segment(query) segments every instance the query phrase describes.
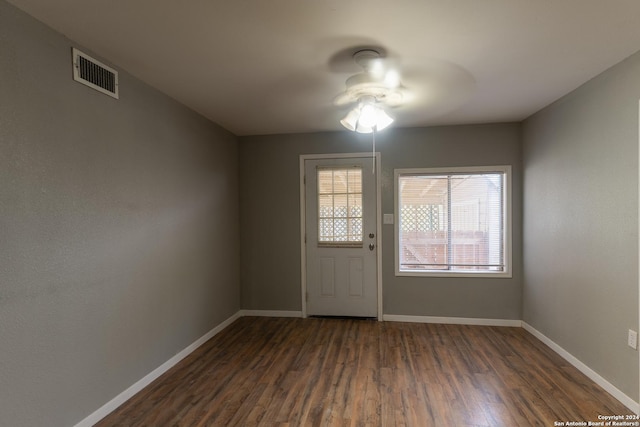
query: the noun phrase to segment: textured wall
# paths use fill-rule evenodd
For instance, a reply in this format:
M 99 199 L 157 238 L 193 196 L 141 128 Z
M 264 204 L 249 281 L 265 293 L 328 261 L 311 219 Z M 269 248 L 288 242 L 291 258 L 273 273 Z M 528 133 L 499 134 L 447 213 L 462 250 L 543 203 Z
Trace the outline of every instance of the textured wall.
M 72 42 L 0 0 L 0 426 L 65 426 L 74 425 L 240 309 L 238 262 L 238 154 L 236 137 L 121 71 L 119 101 L 72 81 L 71 66 Z
M 438 127 L 421 129 L 390 129 L 377 135 L 377 150 L 381 152 L 382 213 L 393 213 L 393 169 L 404 168 L 508 164 L 513 166 L 513 278 L 437 278 L 395 277 L 394 272 L 394 241 L 393 226 L 383 225 L 383 310 L 385 314 L 513 319 L 521 319 L 522 232 L 521 158 L 520 126 L 516 124 Z M 299 161 L 299 154 L 362 152 L 371 151 L 371 136 L 345 132 L 335 133 L 241 137 L 241 275 L 243 308 L 270 310 L 301 310 L 300 276 Z
M 636 54 L 597 77 L 527 120 L 524 125 L 524 289 L 524 320 L 568 351 L 633 399 L 638 400 L 638 352 L 626 346 L 628 328 L 638 331 L 638 102 L 640 95 L 640 54 Z

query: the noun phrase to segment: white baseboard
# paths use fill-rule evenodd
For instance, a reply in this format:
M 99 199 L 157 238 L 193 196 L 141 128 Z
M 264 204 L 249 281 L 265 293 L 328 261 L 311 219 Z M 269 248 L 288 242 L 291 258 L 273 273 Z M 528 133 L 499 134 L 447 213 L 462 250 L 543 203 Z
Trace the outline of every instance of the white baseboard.
M 241 316 L 241 311 L 235 314 L 211 330 L 157 368 L 135 383 L 87 417 L 74 426 L 77 427 L 91 427 L 112 412 L 118 407 L 175 365 L 207 341 L 227 327 Z
M 285 317 L 302 318 L 302 311 L 285 311 L 263 310 L 241 310 L 240 315 L 244 317 L 250 316 L 263 317 Z
M 522 327 L 549 347 L 601 387 L 635 413 L 640 415 L 640 404 L 628 396 L 582 362 L 560 346 L 527 323 L 522 320 Z
M 500 319 L 468 318 L 450 317 L 419 316 L 386 314 L 382 316 L 384 321 L 402 322 L 423 323 L 454 324 L 467 325 L 490 326 L 521 327 L 522 325 L 522 320 Z

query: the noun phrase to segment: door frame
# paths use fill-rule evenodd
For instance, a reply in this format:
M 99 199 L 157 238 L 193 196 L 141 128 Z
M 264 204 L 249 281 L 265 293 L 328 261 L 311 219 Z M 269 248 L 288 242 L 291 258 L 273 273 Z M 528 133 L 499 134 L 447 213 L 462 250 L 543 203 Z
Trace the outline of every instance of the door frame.
M 373 158 L 372 152 L 366 153 L 344 153 L 322 154 L 304 154 L 299 156 L 300 180 L 300 237 L 301 259 L 301 285 L 302 317 L 307 318 L 307 276 L 306 272 L 307 260 L 305 237 L 306 229 L 306 210 L 305 203 L 306 199 L 305 180 L 305 160 L 319 160 L 326 159 L 328 160 L 350 158 Z M 379 152 L 375 152 L 375 170 L 376 204 L 376 245 L 377 249 L 376 256 L 377 300 L 377 319 L 382 322 L 383 318 L 382 306 L 382 247 L 381 200 L 381 182 L 380 178 L 381 164 L 381 157 Z

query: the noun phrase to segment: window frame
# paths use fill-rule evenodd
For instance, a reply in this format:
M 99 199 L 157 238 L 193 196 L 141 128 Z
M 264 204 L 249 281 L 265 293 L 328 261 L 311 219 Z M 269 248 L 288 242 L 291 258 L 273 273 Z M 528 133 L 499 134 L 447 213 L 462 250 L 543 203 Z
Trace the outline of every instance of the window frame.
M 395 276 L 432 277 L 463 277 L 486 278 L 512 278 L 512 169 L 510 165 L 493 166 L 450 167 L 424 168 L 394 169 L 394 228 L 395 252 L 394 256 L 395 262 Z M 482 174 L 487 173 L 501 173 L 505 176 L 503 188 L 503 227 L 504 239 L 503 243 L 504 265 L 504 271 L 500 272 L 485 271 L 435 270 L 408 271 L 400 269 L 400 240 L 401 226 L 399 200 L 399 182 L 401 176 L 416 175 L 449 175 Z

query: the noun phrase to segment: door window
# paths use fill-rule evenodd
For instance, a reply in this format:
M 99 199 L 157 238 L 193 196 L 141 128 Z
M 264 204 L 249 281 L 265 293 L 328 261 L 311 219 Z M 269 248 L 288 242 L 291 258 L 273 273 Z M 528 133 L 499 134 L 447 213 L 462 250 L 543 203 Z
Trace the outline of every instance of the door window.
M 317 167 L 318 199 L 318 247 L 363 247 L 363 219 L 362 196 L 362 168 L 357 166 L 340 168 Z

